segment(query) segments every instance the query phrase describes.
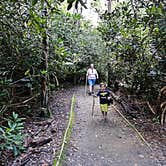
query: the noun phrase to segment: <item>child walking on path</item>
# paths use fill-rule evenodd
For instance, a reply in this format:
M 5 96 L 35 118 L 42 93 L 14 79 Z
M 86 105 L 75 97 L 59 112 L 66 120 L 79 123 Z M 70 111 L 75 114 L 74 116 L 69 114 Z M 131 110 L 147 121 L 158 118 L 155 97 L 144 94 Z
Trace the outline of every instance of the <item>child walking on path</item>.
M 104 119 L 105 121 L 107 118 L 108 106 L 110 103 L 109 96 L 110 98 L 110 90 L 109 92 L 106 88 L 106 84 L 102 83 L 100 84 L 100 88 L 99 93 L 98 91 L 96 98 L 98 95 L 100 102 L 100 109 Z

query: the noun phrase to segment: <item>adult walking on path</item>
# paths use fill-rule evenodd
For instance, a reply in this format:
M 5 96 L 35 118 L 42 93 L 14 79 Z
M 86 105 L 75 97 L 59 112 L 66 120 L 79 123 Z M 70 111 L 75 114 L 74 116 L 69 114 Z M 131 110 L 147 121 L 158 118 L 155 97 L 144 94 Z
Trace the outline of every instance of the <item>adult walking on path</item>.
M 89 69 L 87 71 L 86 78 L 87 76 L 89 87 L 89 95 L 93 94 L 94 92 L 94 86 L 96 82 L 96 79 L 98 79 L 98 75 L 97 71 L 94 67 L 94 64 L 91 64 Z

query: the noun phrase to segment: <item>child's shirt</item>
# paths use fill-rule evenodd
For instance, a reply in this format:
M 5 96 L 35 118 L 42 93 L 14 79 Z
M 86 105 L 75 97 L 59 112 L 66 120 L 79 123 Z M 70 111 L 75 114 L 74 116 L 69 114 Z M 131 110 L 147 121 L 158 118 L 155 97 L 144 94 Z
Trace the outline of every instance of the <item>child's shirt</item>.
M 101 104 L 108 104 L 108 97 L 110 96 L 110 92 L 107 90 L 102 91 L 100 90 L 97 94 L 98 97 L 99 95 L 100 103 Z

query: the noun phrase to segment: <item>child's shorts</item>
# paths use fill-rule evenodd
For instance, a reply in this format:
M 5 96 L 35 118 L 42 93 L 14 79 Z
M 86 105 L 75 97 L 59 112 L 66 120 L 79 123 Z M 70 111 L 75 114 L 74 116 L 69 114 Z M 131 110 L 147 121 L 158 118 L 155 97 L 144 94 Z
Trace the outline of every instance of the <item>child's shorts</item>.
M 108 104 L 100 104 L 100 110 L 103 112 L 108 112 Z

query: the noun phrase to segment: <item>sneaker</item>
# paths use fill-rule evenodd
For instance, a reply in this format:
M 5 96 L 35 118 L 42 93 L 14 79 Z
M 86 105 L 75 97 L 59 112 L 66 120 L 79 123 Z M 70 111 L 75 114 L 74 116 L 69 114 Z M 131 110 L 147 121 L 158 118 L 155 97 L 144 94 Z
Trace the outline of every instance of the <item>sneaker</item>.
M 87 93 L 91 96 L 92 93 L 91 92 Z

